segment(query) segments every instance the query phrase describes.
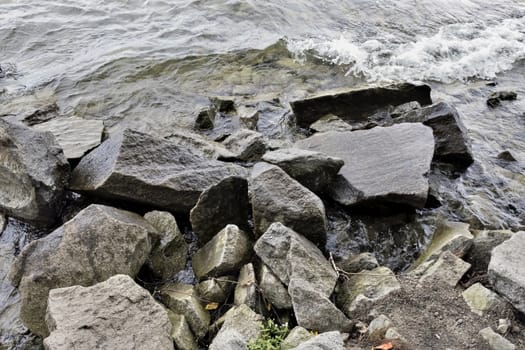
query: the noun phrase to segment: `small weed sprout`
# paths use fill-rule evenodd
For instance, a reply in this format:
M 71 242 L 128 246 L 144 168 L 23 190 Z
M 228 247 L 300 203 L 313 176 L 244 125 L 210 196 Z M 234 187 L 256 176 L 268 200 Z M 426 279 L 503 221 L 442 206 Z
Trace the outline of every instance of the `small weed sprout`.
M 251 341 L 248 345 L 248 350 L 279 350 L 282 342 L 288 334 L 289 330 L 287 324 L 280 325 L 276 323 L 271 319 L 266 320 L 261 327 L 261 333 L 259 337 Z

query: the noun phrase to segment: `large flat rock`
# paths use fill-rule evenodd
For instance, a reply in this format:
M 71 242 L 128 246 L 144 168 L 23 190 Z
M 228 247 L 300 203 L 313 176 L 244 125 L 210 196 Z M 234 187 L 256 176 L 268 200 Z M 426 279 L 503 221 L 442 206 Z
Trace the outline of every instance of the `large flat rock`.
M 331 156 L 343 159 L 345 163 L 340 171 L 340 175 L 332 187 L 331 196 L 337 201 L 344 205 L 369 204 L 378 202 L 387 203 L 397 203 L 419 208 L 425 205 L 429 187 L 426 175 L 429 171 L 434 151 L 434 141 L 432 129 L 420 123 L 403 123 L 389 127 L 378 127 L 368 130 L 348 132 L 335 132 L 319 133 L 296 143 L 296 147 L 325 153 Z
M 104 349 L 149 349 L 170 350 L 174 349 L 171 333 L 172 326 L 165 309 L 155 301 L 148 291 L 138 285 L 128 275 L 116 275 L 103 282 L 90 287 L 75 286 L 50 290 L 46 320 L 51 333 L 44 341 L 45 348 L 49 350 L 64 350 L 75 349 L 79 350 Z
M 114 135 L 93 151 L 83 158 L 73 173 L 71 189 L 111 199 L 125 200 L 178 212 L 188 212 L 197 202 L 200 195 L 204 190 L 229 176 L 235 175 L 246 176 L 245 168 L 236 165 L 202 157 L 175 143 L 139 132 L 127 129 L 122 132 Z

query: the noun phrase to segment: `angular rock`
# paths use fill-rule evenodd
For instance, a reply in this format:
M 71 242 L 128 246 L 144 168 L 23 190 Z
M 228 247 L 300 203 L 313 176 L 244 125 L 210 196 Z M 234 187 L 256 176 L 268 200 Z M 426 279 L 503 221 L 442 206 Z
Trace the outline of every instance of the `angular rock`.
M 44 320 L 49 290 L 57 288 L 68 287 L 74 285 L 89 286 L 103 281 L 116 274 L 124 274 L 135 277 L 148 257 L 151 250 L 150 236 L 156 235 L 155 229 L 137 214 L 101 205 L 91 205 L 79 213 L 72 219 L 48 235 L 32 242 L 24 248 L 11 268 L 10 279 L 19 290 L 21 295 L 21 307 L 20 316 L 25 325 L 34 333 L 43 336 L 49 334 Z
M 197 291 L 201 298 L 207 303 L 212 302 L 222 303 L 225 302 L 233 288 L 235 280 L 234 276 L 223 276 L 221 277 L 208 279 L 201 282 L 197 285 Z
M 165 309 L 155 301 L 148 291 L 139 286 L 128 275 L 116 275 L 103 282 L 90 287 L 75 286 L 50 290 L 46 320 L 50 334 L 44 341 L 45 348 L 49 350 L 86 349 L 104 348 L 109 349 L 174 349 L 172 340 L 170 335 L 172 327 Z
M 290 332 L 282 342 L 280 346 L 280 350 L 290 350 L 295 348 L 306 341 L 314 337 L 314 334 L 310 332 L 304 328 L 299 326 L 295 326 Z
M 72 189 L 78 191 L 110 199 L 125 200 L 166 209 L 170 211 L 188 212 L 196 203 L 201 193 L 207 188 L 232 175 L 245 176 L 245 169 L 236 165 L 200 157 L 174 143 L 138 132 L 127 129 L 121 133 L 115 134 L 86 156 L 82 160 L 73 172 Z
M 262 134 L 248 129 L 240 129 L 228 137 L 223 141 L 223 145 L 227 147 L 235 156 L 238 159 L 245 161 L 258 161 L 266 151 L 267 147 L 266 143 Z
M 210 98 L 210 102 L 211 102 L 216 111 L 225 113 L 230 112 L 235 110 L 235 105 L 234 98 L 230 96 L 216 96 L 218 97 L 214 97 Z
M 380 266 L 374 254 L 370 253 L 361 253 L 351 257 L 350 259 L 341 261 L 342 262 L 337 263 L 337 266 L 344 271 L 350 273 L 357 273 L 363 270 L 372 270 Z
M 495 293 L 485 287 L 479 283 L 476 283 L 471 286 L 462 293 L 462 295 L 465 301 L 469 306 L 472 312 L 482 316 L 486 313 L 491 311 L 502 310 L 504 309 L 505 305 L 504 301 Z
M 249 231 L 248 219 L 249 211 L 248 184 L 245 178 L 235 176 L 226 178 L 202 192 L 197 203 L 190 213 L 190 221 L 194 232 L 199 239 L 199 244 L 204 245 L 213 238 L 215 234 L 229 224 L 234 224 L 245 231 Z
M 235 288 L 234 299 L 234 305 L 240 305 L 245 304 L 253 310 L 255 310 L 257 305 L 258 298 L 257 297 L 257 281 L 255 275 L 254 265 L 250 263 L 243 266 L 240 271 L 239 275 L 238 282 Z
M 292 309 L 292 304 L 291 299 L 286 288 L 273 272 L 271 271 L 269 267 L 264 264 L 263 263 L 259 270 L 258 276 L 259 288 L 267 301 L 273 306 L 279 309 Z
M 238 271 L 244 264 L 250 260 L 252 249 L 252 243 L 247 234 L 235 225 L 227 225 L 224 229 L 219 232 L 214 238 L 196 252 L 192 258 L 193 271 L 198 279 L 202 279 L 206 277 L 217 277 Z
M 324 205 L 320 198 L 289 176 L 281 168 L 265 163 L 259 163 L 254 166 L 250 187 L 255 230 L 257 238 L 264 233 L 273 222 L 280 222 L 301 234 L 313 242 L 322 246 L 326 241 L 326 217 Z
M 386 267 L 378 267 L 376 269 L 352 276 L 341 284 L 340 289 L 337 295 L 337 304 L 346 315 L 351 318 L 353 313 L 358 312 L 362 312 L 372 307 L 374 303 L 379 301 L 385 298 L 392 293 L 401 289 L 401 287 L 397 279 L 392 271 Z
M 412 101 L 416 101 L 423 105 L 428 105 L 432 103 L 430 95 L 431 90 L 429 86 L 425 85 L 415 85 L 407 83 L 382 87 L 377 87 L 327 94 L 303 100 L 294 101 L 290 103 L 292 109 L 296 117 L 298 125 L 305 128 L 327 114 L 333 114 L 345 120 L 362 121 L 379 110 L 385 109 L 391 106 L 397 106 Z
M 345 350 L 343 338 L 341 333 L 336 331 L 331 332 L 326 332 L 318 335 L 304 342 L 294 349 L 295 350 Z
M 70 117 L 66 118 L 56 118 L 40 124 L 33 126 L 34 129 L 41 131 L 47 131 L 52 133 L 55 137 L 57 143 L 63 150 L 64 154 L 67 159 L 77 159 L 81 157 L 90 150 L 98 146 L 101 142 L 102 136 L 104 129 L 104 125 L 102 120 L 90 120 L 77 117 Z
M 323 193 L 335 179 L 339 171 L 344 164 L 344 160 L 328 156 L 322 153 L 294 148 L 288 148 L 265 153 L 262 159 L 266 162 L 279 166 L 282 169 L 290 176 L 314 193 Z
M 256 108 L 244 106 L 240 106 L 237 111 L 239 120 L 240 127 L 243 127 L 252 130 L 256 130 L 257 128 L 257 124 L 259 120 L 259 112 Z
M 384 315 L 380 315 L 370 322 L 368 328 L 368 335 L 371 340 L 376 341 L 382 340 L 385 336 L 386 332 L 391 328 L 392 324 L 390 319 Z
M 194 336 L 186 320 L 185 316 L 176 314 L 171 311 L 172 310 L 167 310 L 168 316 L 172 325 L 171 336 L 175 345 L 177 350 L 197 350 L 198 348 L 197 342 L 195 341 Z
M 426 175 L 430 170 L 430 166 L 434 151 L 434 140 L 431 128 L 418 123 L 408 123 L 385 127 L 378 127 L 368 130 L 348 132 L 332 132 L 317 134 L 296 143 L 296 147 L 325 153 L 331 156 L 343 159 L 345 163 L 340 171 L 340 175 L 332 186 L 330 194 L 338 202 L 344 205 L 387 203 L 397 203 L 422 208 L 426 202 L 429 187 Z
M 491 327 L 483 328 L 479 333 L 483 344 L 485 344 L 489 349 L 494 350 L 513 350 L 517 349 L 515 345 L 500 335 L 493 331 Z
M 345 316 L 345 314 L 336 307 L 325 294 L 314 289 L 310 281 L 297 278 L 292 278 L 289 284 L 288 289 L 292 302 L 294 312 L 298 325 L 307 329 L 321 332 L 325 332 L 337 330 L 345 332 L 350 331 L 353 325 L 351 321 Z
M 188 252 L 188 246 L 181 232 L 173 215 L 167 212 L 155 211 L 144 214 L 144 218 L 158 231 L 159 239 L 153 246 L 149 262 L 149 266 L 155 275 L 164 280 L 171 278 L 178 272 L 184 268 L 186 263 Z
M 70 167 L 60 147 L 51 133 L 36 131 L 22 125 L 8 123 L 0 118 L 0 210 L 13 217 L 40 225 L 49 225 L 53 224 L 63 205 L 62 201 L 70 174 Z
M 392 327 L 390 328 L 389 328 L 385 334 L 385 338 L 391 340 L 396 340 L 400 342 L 402 344 L 406 344 L 407 342 L 406 340 L 396 328 Z
M 230 312 L 219 332 L 212 342 L 209 348 L 211 350 L 246 350 L 249 342 L 258 337 L 261 331 L 263 317 L 257 314 L 245 305 L 244 304 L 235 307 L 232 312 Z
M 215 111 L 213 108 L 209 109 L 207 108 L 206 108 L 199 110 L 195 118 L 194 128 L 197 130 L 209 130 L 214 128 L 215 116 Z
M 500 105 L 502 100 L 503 101 L 509 101 L 516 100 L 517 98 L 517 93 L 512 91 L 499 91 L 492 93 L 487 100 L 487 105 L 490 107 L 494 108 Z
M 173 129 L 163 138 L 182 148 L 187 150 L 196 155 L 204 158 L 211 159 L 230 160 L 235 158 L 235 155 L 220 143 L 210 140 L 204 136 L 184 129 Z
M 474 272 L 486 273 L 491 257 L 491 253 L 494 248 L 512 237 L 513 233 L 512 231 L 504 230 L 486 230 L 475 232 L 473 243 L 471 248 L 465 257 L 465 260 L 471 264 Z
M 170 284 L 161 288 L 160 295 L 163 304 L 174 313 L 179 315 L 183 315 L 197 339 L 202 338 L 207 333 L 211 318 L 209 312 L 203 307 L 194 287 L 191 285 L 176 283 L 178 284 Z
M 439 258 L 434 261 L 421 265 L 421 269 L 419 268 L 414 271 L 415 273 L 419 273 L 418 270 L 422 272 L 420 279 L 419 278 L 420 283 L 430 284 L 432 281 L 439 280 L 448 284 L 454 288 L 466 272 L 470 269 L 471 265 L 459 258 L 449 251 L 448 250 L 440 254 Z
M 291 229 L 280 223 L 274 223 L 268 229 L 259 239 L 254 246 L 254 250 L 259 257 L 286 286 L 293 279 L 308 281 L 314 290 L 327 297 L 331 295 L 338 278 L 337 274 L 331 265 L 319 249 L 311 242 Z
M 433 105 L 407 113 L 398 118 L 394 119 L 397 122 L 405 123 L 408 122 L 419 122 L 432 128 L 435 141 L 435 145 L 434 160 L 457 164 L 463 167 L 467 167 L 473 162 L 473 158 L 470 143 L 467 134 L 467 130 L 462 122 L 456 109 L 445 103 L 441 102 Z
M 351 131 L 353 130 L 352 126 L 333 114 L 329 114 L 320 118 L 309 126 L 309 128 L 317 132 L 341 131 Z
M 421 106 L 417 101 L 413 101 L 398 106 L 393 109 L 390 113 L 391 118 L 396 118 L 403 115 L 403 114 L 417 110 L 421 108 Z
M 513 234 L 513 236 L 492 250 L 491 259 L 488 268 L 489 279 L 495 291 L 506 298 L 520 313 L 525 313 L 525 266 L 523 256 L 523 252 L 525 249 L 525 231 L 521 231 Z

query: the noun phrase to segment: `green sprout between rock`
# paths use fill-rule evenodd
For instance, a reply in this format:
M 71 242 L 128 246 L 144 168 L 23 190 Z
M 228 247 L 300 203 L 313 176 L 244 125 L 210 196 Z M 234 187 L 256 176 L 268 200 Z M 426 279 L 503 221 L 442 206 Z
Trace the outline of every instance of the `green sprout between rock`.
M 276 323 L 271 319 L 266 320 L 261 327 L 261 333 L 259 337 L 251 341 L 248 345 L 248 350 L 279 350 L 281 344 L 289 332 L 287 324 L 280 325 Z

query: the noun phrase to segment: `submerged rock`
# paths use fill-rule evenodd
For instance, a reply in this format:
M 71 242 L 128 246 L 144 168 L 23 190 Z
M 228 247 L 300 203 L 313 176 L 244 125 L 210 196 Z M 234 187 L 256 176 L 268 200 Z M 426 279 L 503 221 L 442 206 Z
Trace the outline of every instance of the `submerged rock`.
M 311 241 L 320 245 L 324 245 L 326 241 L 326 218 L 324 205 L 320 198 L 286 174 L 283 170 L 276 166 L 265 163 L 257 163 L 253 170 L 250 185 L 255 231 L 256 236 L 263 234 L 273 222 L 280 222 L 303 235 Z
M 24 248 L 11 268 L 10 278 L 14 285 L 18 286 L 21 296 L 20 318 L 31 331 L 43 337 L 49 333 L 44 321 L 48 294 L 51 289 L 77 285 L 88 286 L 101 282 L 116 274 L 124 274 L 135 277 L 148 257 L 151 249 L 150 236 L 156 234 L 155 229 L 139 215 L 129 212 L 101 205 L 91 205 L 79 213 L 72 219 L 45 237 L 32 242 Z
M 212 342 L 209 348 L 211 350 L 246 350 L 249 342 L 259 336 L 261 332 L 263 317 L 253 311 L 247 306 L 243 304 L 233 308 L 227 313 L 227 317 L 224 322 L 219 332 Z
M 503 101 L 507 101 L 516 100 L 517 98 L 517 93 L 512 91 L 499 91 L 491 94 L 487 100 L 487 105 L 492 108 L 494 108 L 500 105 L 502 100 Z
M 291 102 L 290 104 L 297 119 L 297 123 L 302 127 L 306 127 L 327 114 L 333 114 L 345 120 L 360 121 L 366 120 L 367 117 L 382 109 L 403 104 L 412 101 L 416 101 L 423 105 L 428 105 L 432 103 L 430 95 L 431 90 L 429 86 L 425 85 L 415 85 L 406 83 L 382 87 L 377 87 L 333 93 Z
M 45 348 L 50 350 L 89 349 L 103 348 L 108 349 L 174 349 L 170 333 L 172 326 L 165 309 L 155 301 L 148 291 L 139 286 L 128 275 L 116 275 L 103 282 L 89 287 L 75 286 L 50 290 L 46 319 L 50 334 L 44 341 Z
M 407 123 L 386 127 L 378 127 L 368 130 L 349 132 L 332 132 L 315 134 L 309 138 L 297 142 L 296 147 L 320 152 L 343 159 L 345 163 L 340 171 L 340 175 L 332 186 L 330 193 L 335 200 L 344 205 L 387 203 L 397 203 L 422 208 L 426 202 L 429 187 L 426 175 L 429 173 L 434 150 L 434 141 L 432 129 L 419 123 Z
M 70 167 L 60 147 L 51 133 L 36 131 L 22 125 L 8 123 L 0 118 L 0 210 L 11 216 L 40 225 L 50 225 L 54 223 L 63 205 L 63 198 L 70 174 Z
M 339 171 L 344 164 L 344 161 L 338 158 L 331 157 L 322 153 L 294 148 L 287 148 L 266 153 L 262 159 L 266 162 L 279 166 L 282 169 L 289 175 L 314 193 L 323 193 L 335 179 Z
M 201 193 L 210 186 L 216 184 L 225 178 L 234 175 L 244 176 L 246 172 L 243 168 L 236 165 L 200 157 L 174 143 L 138 132 L 127 129 L 121 133 L 114 135 L 93 151 L 83 158 L 74 171 L 71 187 L 74 190 L 116 200 L 125 200 L 166 209 L 170 211 L 188 212 L 196 203 Z

